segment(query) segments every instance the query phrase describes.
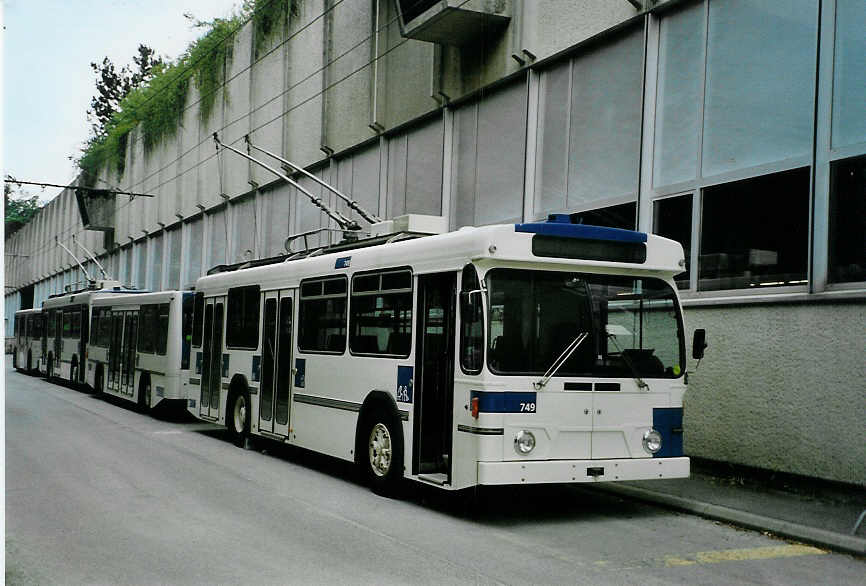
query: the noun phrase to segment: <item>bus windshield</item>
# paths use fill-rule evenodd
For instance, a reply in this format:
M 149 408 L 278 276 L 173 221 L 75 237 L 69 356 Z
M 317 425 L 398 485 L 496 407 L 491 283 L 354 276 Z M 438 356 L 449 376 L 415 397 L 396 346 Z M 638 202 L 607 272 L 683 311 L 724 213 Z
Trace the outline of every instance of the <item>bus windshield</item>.
M 489 304 L 488 327 L 488 366 L 495 374 L 516 375 L 542 375 L 580 334 L 585 331 L 589 336 L 556 372 L 556 376 L 677 378 L 684 370 L 684 341 L 681 318 L 675 293 L 668 284 L 657 278 L 513 269 L 493 269 L 486 276 Z

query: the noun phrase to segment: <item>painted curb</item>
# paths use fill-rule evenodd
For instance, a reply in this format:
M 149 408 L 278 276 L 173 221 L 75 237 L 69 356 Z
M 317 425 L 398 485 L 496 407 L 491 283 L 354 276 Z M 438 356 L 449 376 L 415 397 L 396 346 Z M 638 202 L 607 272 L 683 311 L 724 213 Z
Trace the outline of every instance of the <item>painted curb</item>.
M 778 535 L 821 546 L 834 550 L 857 555 L 866 555 L 866 539 L 768 517 L 724 506 L 631 486 L 610 483 L 595 485 L 595 488 L 618 495 L 654 503 L 717 520 L 725 521 L 752 529 L 771 532 Z

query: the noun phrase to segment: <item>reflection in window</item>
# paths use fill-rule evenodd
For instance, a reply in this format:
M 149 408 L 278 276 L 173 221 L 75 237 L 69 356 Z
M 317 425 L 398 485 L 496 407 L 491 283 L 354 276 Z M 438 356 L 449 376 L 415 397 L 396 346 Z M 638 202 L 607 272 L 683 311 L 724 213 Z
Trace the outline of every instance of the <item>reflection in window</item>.
M 689 268 L 691 247 L 692 205 L 692 194 L 688 194 L 654 201 L 653 220 L 653 233 L 676 241 L 682 244 L 684 251 L 684 256 L 686 264 L 686 271 L 674 277 L 679 289 L 685 289 L 689 287 L 690 272 Z
M 582 332 L 589 335 L 557 372 L 561 376 L 631 376 L 673 378 L 682 374 L 683 356 L 683 339 L 675 294 L 669 285 L 659 279 L 563 272 L 495 269 L 488 273 L 487 284 L 489 293 L 488 344 L 488 363 L 492 371 L 502 374 L 543 374 Z
M 809 168 L 803 168 L 705 188 L 703 194 L 698 290 L 710 290 L 752 288 L 806 284 L 809 207 Z
M 227 308 L 226 345 L 230 347 L 253 349 L 258 348 L 258 343 L 260 312 L 260 289 L 258 285 L 232 288 L 228 289 Z
M 574 223 L 634 230 L 636 226 L 637 203 L 633 202 L 628 203 L 585 211 L 572 214 Z
M 353 353 L 398 356 L 408 356 L 411 347 L 412 301 L 412 288 L 411 271 L 406 270 L 397 272 L 379 273 L 358 276 L 353 279 L 353 287 L 350 324 L 350 348 Z
M 482 294 L 476 270 L 474 266 L 470 264 L 465 267 L 463 271 L 460 301 L 461 317 L 460 357 L 462 369 L 468 373 L 478 373 L 481 369 L 483 358 L 483 348 L 484 344 L 483 323 Z
M 344 353 L 346 345 L 346 317 L 347 281 L 344 276 L 334 278 L 310 280 L 302 282 L 299 306 L 299 349 L 304 351 Z
M 834 282 L 866 281 L 866 155 L 860 157 L 834 162 L 831 167 L 830 202 L 829 259 L 829 281 Z

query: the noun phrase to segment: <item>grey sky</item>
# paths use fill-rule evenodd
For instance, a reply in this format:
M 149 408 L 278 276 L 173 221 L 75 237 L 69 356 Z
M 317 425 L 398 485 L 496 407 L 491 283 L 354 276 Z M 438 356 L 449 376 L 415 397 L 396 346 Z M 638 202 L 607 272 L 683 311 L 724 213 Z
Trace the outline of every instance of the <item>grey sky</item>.
M 66 184 L 78 173 L 68 156 L 77 155 L 90 130 L 86 113 L 95 90 L 90 62 L 100 62 L 107 55 L 118 67 L 130 63 L 139 43 L 148 44 L 160 54 L 174 59 L 200 34 L 182 14 L 190 13 L 202 21 L 229 14 L 241 0 L 2 0 L 3 37 L 3 117 L 2 160 L 3 174 L 9 173 L 19 179 Z M 34 188 L 30 191 L 44 200 L 52 199 L 59 190 Z

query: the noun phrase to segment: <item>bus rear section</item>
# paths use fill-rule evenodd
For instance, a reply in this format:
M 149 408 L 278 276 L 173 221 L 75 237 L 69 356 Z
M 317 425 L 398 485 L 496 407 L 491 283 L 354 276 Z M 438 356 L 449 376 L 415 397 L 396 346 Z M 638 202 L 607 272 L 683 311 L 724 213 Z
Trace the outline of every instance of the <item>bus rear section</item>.
M 13 367 L 23 372 L 32 374 L 40 372 L 43 368 L 46 342 L 45 337 L 45 319 L 41 309 L 30 309 L 17 311 L 14 318 L 14 329 L 15 341 L 13 355 Z
M 189 339 L 192 315 L 192 293 L 175 291 L 153 293 L 128 293 L 101 297 L 93 301 L 90 344 L 88 349 L 87 382 L 97 392 L 116 397 L 136 404 L 143 409 L 176 407 L 183 408 L 186 398 L 187 373 L 189 366 Z

